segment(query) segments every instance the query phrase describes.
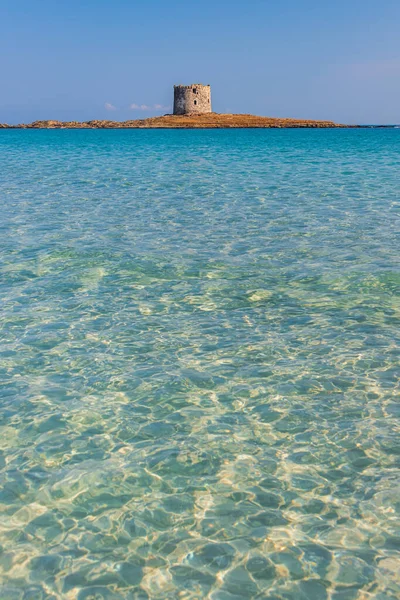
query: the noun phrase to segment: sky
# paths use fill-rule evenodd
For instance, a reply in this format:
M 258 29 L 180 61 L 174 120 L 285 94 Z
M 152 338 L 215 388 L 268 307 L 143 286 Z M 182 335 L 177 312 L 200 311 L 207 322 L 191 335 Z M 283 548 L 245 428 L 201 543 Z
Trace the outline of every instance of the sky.
M 214 112 L 250 113 L 269 116 L 336 120 L 343 123 L 400 123 L 400 0 L 148 0 L 0 0 L 0 123 L 29 122 L 38 119 L 80 120 L 99 119 L 126 120 L 164 114 L 172 110 L 173 84 L 211 83 Z

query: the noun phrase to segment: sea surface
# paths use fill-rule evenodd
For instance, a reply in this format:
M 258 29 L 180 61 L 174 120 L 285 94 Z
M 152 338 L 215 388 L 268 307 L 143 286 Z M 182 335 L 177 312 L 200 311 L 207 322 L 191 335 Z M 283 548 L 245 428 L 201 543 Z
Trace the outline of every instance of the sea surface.
M 396 130 L 317 130 L 4 130 L 0 132 L 0 596 L 1 600 L 199 600 L 343 600 L 398 599 L 400 594 L 400 411 L 399 388 L 400 288 L 400 132 Z

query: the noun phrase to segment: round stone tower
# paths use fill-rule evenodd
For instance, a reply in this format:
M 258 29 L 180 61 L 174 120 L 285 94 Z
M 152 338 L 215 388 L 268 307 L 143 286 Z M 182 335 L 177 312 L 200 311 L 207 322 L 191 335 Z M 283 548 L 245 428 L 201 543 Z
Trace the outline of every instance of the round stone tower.
M 211 92 L 210 85 L 193 84 L 188 86 L 180 85 L 174 85 L 174 107 L 173 114 L 175 115 L 196 114 L 211 113 Z

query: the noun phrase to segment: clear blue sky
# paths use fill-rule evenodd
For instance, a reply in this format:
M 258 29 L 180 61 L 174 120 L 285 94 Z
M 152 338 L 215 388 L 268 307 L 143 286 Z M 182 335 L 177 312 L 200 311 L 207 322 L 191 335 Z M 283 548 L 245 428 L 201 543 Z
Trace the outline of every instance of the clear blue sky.
M 400 0 L 249 0 L 242 2 L 235 0 L 107 0 L 0 0 L 0 121 L 13 123 L 47 118 L 68 119 L 112 118 L 118 120 L 161 114 L 172 104 L 172 84 L 198 82 L 212 84 L 213 107 L 216 112 L 247 112 L 261 115 L 332 119 L 343 122 L 372 123 L 400 123 Z

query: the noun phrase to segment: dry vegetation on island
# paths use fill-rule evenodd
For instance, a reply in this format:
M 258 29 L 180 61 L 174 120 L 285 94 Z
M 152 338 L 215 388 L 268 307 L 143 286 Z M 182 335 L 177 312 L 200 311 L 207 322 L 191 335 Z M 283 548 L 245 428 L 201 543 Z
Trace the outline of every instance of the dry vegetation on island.
M 333 128 L 348 127 L 345 125 L 337 124 L 332 121 L 324 121 L 263 117 L 246 114 L 228 114 L 208 113 L 197 115 L 166 115 L 144 119 L 123 121 L 95 120 L 83 122 L 72 121 L 64 122 L 52 120 L 44 121 L 36 121 L 32 123 L 15 125 L 0 124 L 0 128 L 25 129 L 60 129 L 64 128 L 73 129 L 102 129 L 137 128 L 176 128 L 180 129 L 205 128 Z

